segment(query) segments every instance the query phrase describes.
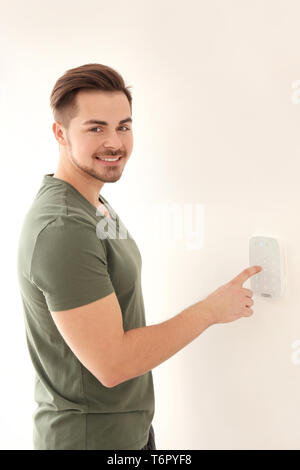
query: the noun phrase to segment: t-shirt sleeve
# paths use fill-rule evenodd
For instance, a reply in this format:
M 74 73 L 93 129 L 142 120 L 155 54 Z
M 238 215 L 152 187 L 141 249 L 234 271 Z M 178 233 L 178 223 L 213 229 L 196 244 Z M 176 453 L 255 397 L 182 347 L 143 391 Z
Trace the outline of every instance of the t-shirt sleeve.
M 86 223 L 71 223 L 59 225 L 51 223 L 44 228 L 37 237 L 32 257 L 31 270 L 31 280 L 44 294 L 49 310 L 56 311 L 71 309 L 90 303 L 108 295 L 114 291 L 107 267 L 106 251 L 102 241 L 97 237 L 96 228 Z

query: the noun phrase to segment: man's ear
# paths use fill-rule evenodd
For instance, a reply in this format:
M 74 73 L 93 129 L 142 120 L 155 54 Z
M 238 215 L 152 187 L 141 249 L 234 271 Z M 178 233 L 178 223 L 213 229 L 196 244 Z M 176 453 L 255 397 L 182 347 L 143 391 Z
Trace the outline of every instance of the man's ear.
M 62 128 L 61 125 L 62 124 L 58 122 L 60 121 L 54 121 L 52 128 L 54 135 L 56 139 L 60 145 L 65 145 L 65 141 Z

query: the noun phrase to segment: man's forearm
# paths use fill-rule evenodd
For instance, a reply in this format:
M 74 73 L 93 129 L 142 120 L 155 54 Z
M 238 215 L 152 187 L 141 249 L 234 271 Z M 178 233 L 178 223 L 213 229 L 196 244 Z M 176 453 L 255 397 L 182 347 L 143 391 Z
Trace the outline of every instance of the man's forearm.
M 208 327 L 213 324 L 210 313 L 204 302 L 200 301 L 190 306 L 175 316 L 161 323 L 129 330 L 124 333 L 123 340 L 123 344 L 121 348 L 120 375 L 113 386 L 135 377 L 142 375 L 151 370 L 168 359 L 196 338 Z

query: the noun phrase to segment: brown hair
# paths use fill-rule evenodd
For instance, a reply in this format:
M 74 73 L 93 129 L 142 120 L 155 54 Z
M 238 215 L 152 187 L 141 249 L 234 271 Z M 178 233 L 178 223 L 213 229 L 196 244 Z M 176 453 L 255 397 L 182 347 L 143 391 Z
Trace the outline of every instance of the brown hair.
M 64 127 L 68 129 L 70 121 L 78 114 L 78 107 L 76 101 L 76 96 L 80 89 L 89 89 L 102 90 L 108 92 L 123 91 L 127 97 L 130 105 L 131 113 L 132 111 L 132 97 L 129 90 L 130 86 L 125 87 L 125 83 L 121 75 L 115 70 L 105 65 L 96 63 L 89 63 L 66 71 L 56 82 L 50 96 L 50 105 L 52 109 L 54 120 L 61 122 Z

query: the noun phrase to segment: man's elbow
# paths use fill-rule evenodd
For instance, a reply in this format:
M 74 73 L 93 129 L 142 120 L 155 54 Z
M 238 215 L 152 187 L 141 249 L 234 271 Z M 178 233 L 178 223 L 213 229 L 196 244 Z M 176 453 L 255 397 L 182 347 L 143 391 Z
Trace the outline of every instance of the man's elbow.
M 106 389 L 107 388 L 113 388 L 118 385 L 119 385 L 119 382 L 117 381 L 112 381 L 105 384 Z
M 107 381 L 105 386 L 108 388 L 113 388 L 118 385 L 124 382 L 128 379 L 123 376 L 122 377 L 118 376 L 113 376 L 115 377 L 111 377 L 110 380 Z
M 127 376 L 125 376 L 124 371 L 121 371 L 121 374 L 118 367 L 113 367 L 115 368 L 111 368 L 110 373 L 107 374 L 105 380 L 100 380 L 101 383 L 107 388 L 113 388 L 122 383 L 128 380 Z

